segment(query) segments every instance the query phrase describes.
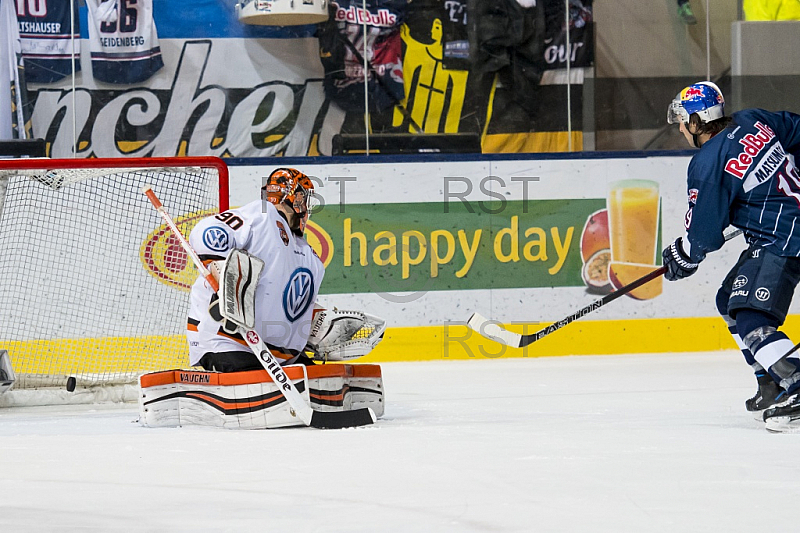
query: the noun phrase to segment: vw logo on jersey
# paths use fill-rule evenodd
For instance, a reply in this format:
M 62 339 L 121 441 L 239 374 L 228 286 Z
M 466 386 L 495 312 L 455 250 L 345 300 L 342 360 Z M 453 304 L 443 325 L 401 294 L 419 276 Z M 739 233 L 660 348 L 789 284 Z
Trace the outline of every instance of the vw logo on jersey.
M 210 227 L 205 229 L 202 235 L 202 241 L 211 251 L 223 252 L 228 250 L 229 244 L 229 238 L 227 233 L 224 229 L 217 227 Z
M 743 287 L 748 284 L 748 279 L 747 277 L 743 275 L 739 275 L 734 281 L 732 287 L 734 290 L 739 289 Z
M 283 295 L 283 306 L 286 317 L 290 322 L 294 322 L 304 314 L 312 303 L 312 299 L 314 292 L 314 282 L 312 272 L 306 268 L 302 267 L 296 269 L 292 274 L 285 288 Z

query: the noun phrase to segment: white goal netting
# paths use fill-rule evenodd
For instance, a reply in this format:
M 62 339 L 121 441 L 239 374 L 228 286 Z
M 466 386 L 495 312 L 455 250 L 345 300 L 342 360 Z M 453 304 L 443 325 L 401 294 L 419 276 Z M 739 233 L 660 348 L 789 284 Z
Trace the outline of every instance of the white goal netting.
M 157 160 L 0 160 L 0 277 L 4 286 L 0 294 L 0 349 L 8 350 L 17 379 L 12 390 L 48 387 L 65 389 L 69 377 L 74 377 L 79 388 L 132 383 L 144 372 L 188 366 L 188 352 L 185 335 L 189 288 L 198 275 L 195 268 L 141 190 L 150 184 L 186 236 L 198 220 L 220 210 L 220 197 L 227 195 L 227 172 L 221 160 L 214 158 L 176 158 Z M 227 198 L 223 198 L 222 209 L 227 208 Z

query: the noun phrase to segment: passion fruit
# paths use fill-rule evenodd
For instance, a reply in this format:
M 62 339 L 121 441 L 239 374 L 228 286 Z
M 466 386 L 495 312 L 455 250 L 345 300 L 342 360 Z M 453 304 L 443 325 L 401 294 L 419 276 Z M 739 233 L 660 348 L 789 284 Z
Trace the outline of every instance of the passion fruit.
M 582 278 L 589 292 L 597 294 L 609 294 L 614 288 L 609 279 L 609 266 L 611 259 L 611 253 L 610 249 L 603 249 L 598 251 L 588 258 L 583 265 L 581 272 Z
M 582 231 L 580 248 L 583 262 L 587 263 L 590 258 L 600 251 L 605 250 L 610 248 L 610 242 L 608 220 L 608 213 L 607 209 L 602 209 L 589 215 Z
M 611 262 L 608 266 L 608 275 L 612 284 L 615 289 L 620 289 L 629 284 L 646 275 L 651 273 L 658 266 L 615 262 Z M 655 298 L 662 293 L 663 287 L 663 276 L 659 276 L 645 284 L 627 293 L 627 296 L 637 300 L 647 300 Z

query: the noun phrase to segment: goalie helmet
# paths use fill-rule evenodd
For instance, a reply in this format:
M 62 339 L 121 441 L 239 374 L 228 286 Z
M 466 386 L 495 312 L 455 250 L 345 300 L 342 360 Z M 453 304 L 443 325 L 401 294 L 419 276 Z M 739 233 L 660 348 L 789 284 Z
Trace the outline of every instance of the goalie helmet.
M 702 81 L 685 88 L 674 98 L 668 109 L 667 118 L 668 124 L 687 123 L 692 114 L 696 113 L 702 123 L 707 123 L 724 117 L 724 98 L 721 91 L 717 85 L 708 81 Z
M 277 168 L 270 174 L 261 190 L 262 199 L 276 205 L 284 205 L 288 207 L 297 215 L 298 227 L 292 229 L 302 236 L 311 210 L 317 204 L 314 194 L 314 185 L 309 177 L 296 169 L 288 168 Z

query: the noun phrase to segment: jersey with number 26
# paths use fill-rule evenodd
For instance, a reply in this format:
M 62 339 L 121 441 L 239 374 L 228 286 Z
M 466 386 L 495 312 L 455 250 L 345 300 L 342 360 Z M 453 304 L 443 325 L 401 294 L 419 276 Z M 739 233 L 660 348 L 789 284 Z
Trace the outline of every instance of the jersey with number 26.
M 770 112 L 759 109 L 748 109 L 733 114 L 733 124 L 706 142 L 692 159 L 688 171 L 688 209 L 685 222 L 691 259 L 698 263 L 708 253 L 720 248 L 724 242 L 723 231 L 729 224 L 742 229 L 749 243 L 760 246 L 779 256 L 800 256 L 800 177 L 795 160 L 800 154 L 800 116 L 789 112 Z
M 314 305 L 324 274 L 324 266 L 305 239 L 291 233 L 288 223 L 272 204 L 258 200 L 237 209 L 230 210 L 201 220 L 190 234 L 189 243 L 203 260 L 225 258 L 233 248 L 242 249 L 264 261 L 264 267 L 257 285 L 255 299 L 255 329 L 270 348 L 288 354 L 296 354 L 304 348 L 309 334 Z M 220 324 L 212 319 L 207 310 L 213 291 L 201 276 L 191 289 L 190 324 L 197 321 L 197 332 L 190 330 L 187 334 L 190 345 L 190 363 L 194 365 L 206 352 L 245 351 L 250 350 L 243 341 L 224 334 L 220 329 Z

